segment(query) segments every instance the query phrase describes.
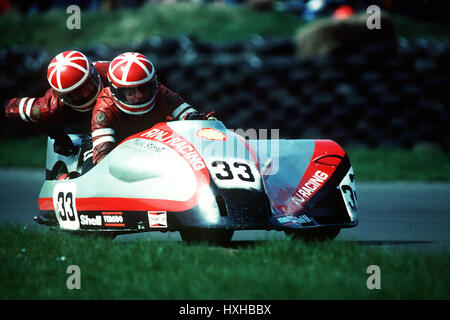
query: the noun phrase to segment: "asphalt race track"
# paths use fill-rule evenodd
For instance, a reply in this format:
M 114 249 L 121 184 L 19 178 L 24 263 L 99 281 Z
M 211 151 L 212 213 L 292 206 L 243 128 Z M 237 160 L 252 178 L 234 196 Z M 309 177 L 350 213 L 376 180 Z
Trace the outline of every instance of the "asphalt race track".
M 450 183 L 356 183 L 359 209 L 359 224 L 356 228 L 342 230 L 337 241 L 354 241 L 363 246 L 383 246 L 391 248 L 408 248 L 414 250 L 442 250 L 450 251 Z M 38 214 L 37 200 L 44 177 L 44 170 L 16 169 L 5 169 L 0 169 L 0 223 L 8 221 L 34 225 L 33 217 Z M 244 242 L 271 239 L 281 239 L 285 237 L 284 233 L 273 231 L 240 231 L 235 233 L 233 240 Z M 174 232 L 161 233 L 156 232 L 139 235 L 158 240 L 182 241 L 179 234 Z M 131 239 L 136 236 L 119 236 L 116 241 Z

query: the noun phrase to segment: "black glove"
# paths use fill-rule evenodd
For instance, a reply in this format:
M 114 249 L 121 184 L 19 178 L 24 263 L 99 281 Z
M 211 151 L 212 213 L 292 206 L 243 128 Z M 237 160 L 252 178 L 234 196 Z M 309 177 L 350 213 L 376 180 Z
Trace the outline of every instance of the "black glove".
M 63 134 L 56 136 L 54 139 L 54 143 L 53 147 L 55 152 L 65 156 L 69 156 L 76 153 L 77 149 L 70 138 L 67 134 Z
M 196 111 L 194 111 L 189 113 L 184 116 L 183 120 L 218 120 L 212 115 L 216 112 L 213 111 L 206 115 L 204 113 L 200 113 Z

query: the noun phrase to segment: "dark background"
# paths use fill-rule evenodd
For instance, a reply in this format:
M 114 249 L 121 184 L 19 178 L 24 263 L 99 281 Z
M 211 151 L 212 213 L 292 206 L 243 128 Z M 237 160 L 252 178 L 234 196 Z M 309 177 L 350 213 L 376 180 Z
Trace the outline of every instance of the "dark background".
M 446 151 L 450 149 L 449 120 L 450 85 L 449 81 L 450 45 L 449 40 L 436 40 L 400 37 L 394 33 L 394 42 L 380 38 L 369 41 L 360 41 L 356 45 L 337 52 L 303 57 L 298 53 L 303 44 L 292 37 L 265 38 L 257 37 L 248 40 L 223 43 L 212 43 L 200 41 L 188 36 L 159 38 L 153 37 L 139 44 L 115 47 L 102 44 L 79 49 L 93 60 L 108 60 L 125 51 L 138 51 L 152 59 L 158 71 L 158 79 L 168 87 L 178 92 L 188 101 L 203 112 L 214 110 L 229 128 L 280 128 L 280 138 L 330 138 L 345 146 L 389 146 L 409 148 L 423 144 L 435 146 Z M 14 45 L 0 48 L 0 102 L 13 97 L 41 96 L 47 90 L 46 71 L 49 61 L 59 52 Z M 427 19 L 436 18 L 439 23 L 443 12 L 427 8 L 420 11 L 420 0 L 415 10 L 410 10 L 397 0 L 397 10 L 414 19 Z M 0 138 L 4 139 L 31 136 L 36 134 L 3 120 L 0 126 Z

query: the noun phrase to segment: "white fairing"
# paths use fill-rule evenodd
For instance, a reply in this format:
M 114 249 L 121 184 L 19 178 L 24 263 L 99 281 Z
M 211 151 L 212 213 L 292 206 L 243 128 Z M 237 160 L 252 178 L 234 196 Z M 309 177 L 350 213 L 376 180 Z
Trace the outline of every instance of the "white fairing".
M 243 138 L 232 131 L 225 128 L 221 122 L 217 121 L 193 121 L 185 122 L 180 121 L 167 123 L 172 129 L 185 138 L 199 151 L 207 166 L 213 181 L 219 188 L 226 189 L 231 189 L 262 190 L 261 176 L 256 161 L 258 161 L 256 153 L 252 156 L 250 149 L 253 146 L 246 146 L 243 142 Z M 207 128 L 211 128 L 224 134 L 226 141 L 216 140 L 210 140 L 199 137 L 196 133 L 201 129 L 205 127 L 205 122 Z
M 159 142 L 140 139 L 134 139 L 125 142 L 116 148 L 97 165 L 87 173 L 75 179 L 70 180 L 76 187 L 76 198 L 84 198 L 107 197 L 142 199 L 160 199 L 178 201 L 187 201 L 193 196 L 197 189 L 197 180 L 191 167 L 177 152 Z M 66 181 L 47 180 L 42 187 L 40 197 L 53 197 L 54 201 L 58 201 L 55 191 L 61 185 L 65 185 Z M 48 165 L 56 162 L 54 158 Z M 70 163 L 76 162 L 71 159 Z
M 119 181 L 123 185 L 128 184 L 130 188 L 136 182 L 148 181 L 145 190 L 147 198 L 185 201 L 191 198 L 197 188 L 197 182 L 194 174 L 188 163 L 175 151 L 169 148 L 160 142 L 141 139 L 133 139 L 124 143 L 112 153 L 108 158 L 108 170 L 111 176 Z M 133 188 L 133 193 L 138 191 Z M 175 188 L 178 192 L 173 192 Z
M 79 154 L 75 155 L 68 156 L 64 156 L 53 151 L 54 147 L 54 140 L 51 138 L 47 138 L 46 166 L 47 170 L 51 171 L 57 162 L 62 162 L 66 165 L 68 172 L 76 171 L 80 172 L 82 168 L 79 168 L 78 163 Z M 80 148 L 82 141 L 83 135 L 79 134 L 69 134 L 69 138 L 70 137 L 75 147 Z
M 315 151 L 316 140 L 288 140 L 246 139 L 228 129 L 219 121 L 191 121 L 168 122 L 140 133 L 121 143 L 88 172 L 74 179 L 60 181 L 48 180 L 44 183 L 39 198 L 46 207 L 52 202 L 61 229 L 76 230 L 88 226 L 102 226 L 101 215 L 90 216 L 84 212 L 109 211 L 148 211 L 150 226 L 167 227 L 169 212 L 185 212 L 197 205 L 205 214 L 204 218 L 209 224 L 224 223 L 230 219 L 219 210 L 220 198 L 232 203 L 235 196 L 250 197 L 248 203 L 258 207 L 261 197 L 250 198 L 262 191 L 266 195 L 272 215 L 279 218 L 274 227 L 310 224 L 312 220 L 306 215 L 294 216 L 326 181 L 331 174 L 314 178 L 317 184 L 305 191 L 300 183 L 307 172 L 312 176 L 321 170 L 307 171 L 311 164 L 321 166 L 312 162 Z M 346 225 L 357 225 L 357 202 L 353 170 L 351 166 L 340 183 L 333 182 L 333 196 L 339 188 L 351 222 Z M 49 140 L 47 155 L 47 169 L 51 171 L 56 162 L 63 161 L 69 171 L 79 171 L 79 156 L 65 157 L 53 153 L 53 142 Z M 81 144 L 81 136 L 71 136 L 76 146 Z M 136 209 L 128 209 L 131 203 L 144 204 Z M 244 202 L 236 202 L 240 207 L 247 206 L 245 200 L 237 199 Z M 118 202 L 121 209 L 116 209 Z

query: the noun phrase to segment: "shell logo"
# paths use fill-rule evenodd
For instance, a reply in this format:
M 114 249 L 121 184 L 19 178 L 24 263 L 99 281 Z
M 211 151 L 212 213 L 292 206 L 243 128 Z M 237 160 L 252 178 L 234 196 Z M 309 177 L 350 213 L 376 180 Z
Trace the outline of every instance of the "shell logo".
M 203 128 L 196 132 L 197 136 L 203 138 L 207 140 L 226 141 L 227 136 L 225 134 L 218 130 L 213 128 Z

